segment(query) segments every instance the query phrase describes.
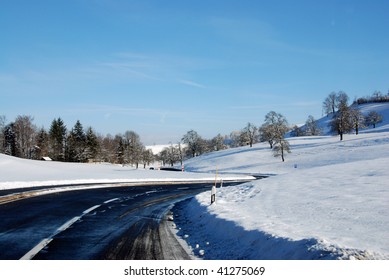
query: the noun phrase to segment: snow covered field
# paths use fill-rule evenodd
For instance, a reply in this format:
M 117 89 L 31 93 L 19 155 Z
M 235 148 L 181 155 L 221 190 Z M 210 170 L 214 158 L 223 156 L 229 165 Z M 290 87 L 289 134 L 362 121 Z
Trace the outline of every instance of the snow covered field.
M 136 170 L 130 167 L 106 164 L 80 164 L 23 160 L 0 154 L 0 189 L 87 183 L 144 182 L 157 182 L 207 180 L 214 180 L 216 168 L 224 179 L 237 179 L 236 173 L 244 174 L 253 173 L 268 174 L 268 178 L 236 186 L 218 189 L 216 203 L 210 205 L 210 192 L 203 193 L 188 201 L 182 202 L 173 209 L 178 230 L 177 234 L 187 241 L 196 255 L 206 259 L 389 259 L 389 104 L 368 104 L 361 108 L 367 112 L 372 107 L 384 115 L 384 122 L 375 129 L 366 129 L 358 135 L 346 135 L 341 143 L 338 136 L 322 136 L 289 138 L 292 153 L 287 155 L 284 163 L 278 158 L 274 158 L 268 145 L 264 143 L 211 153 L 185 161 L 186 170 L 203 173 L 181 172 L 168 172 L 153 170 Z M 324 126 L 328 121 L 327 117 L 319 121 Z
M 59 185 L 82 184 L 122 183 L 167 182 L 207 181 L 214 181 L 214 175 L 211 175 L 186 172 L 172 172 L 143 169 L 136 169 L 132 167 L 126 166 L 107 164 L 100 164 L 66 163 L 50 161 L 40 161 L 21 159 L 0 154 L 0 190 L 6 189 L 23 188 L 41 186 L 54 186 Z M 252 177 L 239 175 L 227 175 L 223 177 L 226 180 L 250 179 Z
M 358 135 L 345 135 L 345 140 L 340 142 L 338 136 L 324 136 L 289 138 L 292 153 L 288 154 L 284 163 L 278 158 L 274 158 L 267 144 L 261 143 L 251 147 L 242 147 L 213 153 L 189 160 L 185 164 L 188 170 L 214 173 L 217 165 L 219 172 L 259 173 L 276 175 L 268 178 L 234 187 L 218 189 L 216 203 L 210 205 L 210 192 L 200 194 L 188 202 L 178 205 L 175 210 L 179 215 L 176 219 L 178 234 L 186 240 L 196 254 L 206 259 L 376 259 L 389 259 L 389 135 L 387 122 L 375 129 L 368 129 Z M 387 111 L 388 104 L 382 107 Z

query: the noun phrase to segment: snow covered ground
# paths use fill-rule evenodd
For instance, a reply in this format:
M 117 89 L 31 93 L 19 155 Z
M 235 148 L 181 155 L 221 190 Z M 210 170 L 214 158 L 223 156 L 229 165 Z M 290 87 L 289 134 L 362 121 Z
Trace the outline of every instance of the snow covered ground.
M 196 255 L 206 259 L 389 259 L 389 129 L 387 120 L 375 129 L 367 129 L 359 135 L 345 135 L 344 141 L 340 142 L 338 136 L 324 136 L 289 138 L 292 153 L 288 154 L 284 163 L 278 158 L 274 158 L 267 144 L 262 143 L 251 147 L 242 147 L 213 153 L 189 160 L 185 164 L 186 168 L 193 171 L 215 172 L 216 166 L 220 172 L 261 173 L 275 175 L 264 179 L 234 187 L 218 189 L 215 203 L 210 205 L 210 192 L 200 194 L 188 202 L 182 203 L 175 208 L 178 234 L 187 241 Z M 388 104 L 379 105 L 383 112 L 388 113 Z
M 39 161 L 22 159 L 0 154 L 0 190 L 8 189 L 34 187 L 41 186 L 50 186 L 80 184 L 103 184 L 117 183 L 172 182 L 203 181 L 213 181 L 215 176 L 211 174 L 204 174 L 185 172 L 171 172 L 155 170 L 141 169 L 137 169 L 127 166 L 107 164 L 100 164 L 66 163 L 50 161 Z M 239 175 L 225 175 L 223 179 L 228 180 L 250 179 L 252 177 Z
M 82 183 L 101 183 L 150 181 L 155 182 L 198 180 L 214 180 L 216 168 L 224 179 L 238 178 L 235 174 L 257 173 L 271 175 L 267 178 L 236 186 L 218 189 L 216 203 L 210 205 L 210 192 L 203 193 L 188 201 L 182 202 L 173 209 L 179 237 L 185 239 L 197 256 L 206 259 L 389 259 L 389 104 L 367 104 L 361 107 L 366 114 L 372 107 L 384 115 L 384 122 L 375 129 L 366 129 L 358 135 L 346 135 L 341 143 L 338 136 L 323 136 L 290 138 L 292 153 L 287 155 L 284 163 L 278 158 L 274 158 L 267 144 L 261 143 L 251 147 L 243 147 L 211 153 L 185 162 L 186 170 L 203 173 L 181 172 L 168 172 L 153 170 L 136 170 L 130 167 L 106 164 L 80 164 L 23 160 L 0 154 L 0 189 Z M 327 117 L 318 122 L 323 126 L 329 121 Z

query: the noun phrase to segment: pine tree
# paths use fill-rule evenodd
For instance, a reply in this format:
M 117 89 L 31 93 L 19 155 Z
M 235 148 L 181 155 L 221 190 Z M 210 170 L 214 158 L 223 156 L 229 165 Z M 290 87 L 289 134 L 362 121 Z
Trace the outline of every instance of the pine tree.
M 16 135 L 14 129 L 14 123 L 11 123 L 4 127 L 4 153 L 11 156 L 19 156 L 18 153 L 16 142 Z
M 86 144 L 86 137 L 84 132 L 83 127 L 79 120 L 78 119 L 75 125 L 70 132 L 67 138 L 66 155 L 66 160 L 72 162 L 85 162 L 86 160 L 85 153 L 84 155 Z
M 124 165 L 125 163 L 125 144 L 123 139 L 121 136 L 117 135 L 115 138 L 115 142 L 117 143 L 116 150 L 116 158 L 118 163 Z
M 65 125 L 61 118 L 57 118 L 59 119 L 54 119 L 51 125 L 49 133 L 50 145 L 50 156 L 53 160 L 57 160 L 62 161 L 65 159 L 65 154 L 66 134 L 67 130 Z
M 99 144 L 98 139 L 95 133 L 91 127 L 90 126 L 87 130 L 86 134 L 85 149 L 86 160 L 96 159 L 96 157 L 98 153 L 99 148 Z
M 4 152 L 5 142 L 4 136 L 6 121 L 6 117 L 4 115 L 0 115 L 0 153 L 2 153 Z
M 41 128 L 38 133 L 36 139 L 36 145 L 37 149 L 36 154 L 36 159 L 39 159 L 43 157 L 48 155 L 49 136 L 48 135 L 44 128 Z

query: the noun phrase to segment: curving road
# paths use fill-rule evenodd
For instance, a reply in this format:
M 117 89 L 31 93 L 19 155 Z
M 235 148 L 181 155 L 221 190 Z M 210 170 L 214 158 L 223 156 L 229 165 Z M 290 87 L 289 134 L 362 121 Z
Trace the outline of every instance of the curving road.
M 3 204 L 0 204 L 0 259 L 52 259 L 56 260 L 67 259 L 83 260 L 88 259 L 188 259 L 189 257 L 167 227 L 172 225 L 164 218 L 174 203 L 188 198 L 203 191 L 210 189 L 211 184 L 206 183 L 201 184 L 158 185 L 145 187 L 139 186 L 116 187 L 71 191 L 42 195 Z

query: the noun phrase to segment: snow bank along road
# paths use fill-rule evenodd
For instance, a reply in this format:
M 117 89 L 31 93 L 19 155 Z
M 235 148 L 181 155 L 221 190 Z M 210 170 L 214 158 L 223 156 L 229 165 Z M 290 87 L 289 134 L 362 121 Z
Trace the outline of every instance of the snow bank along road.
M 210 183 L 192 184 L 184 184 L 180 183 L 171 185 L 137 186 L 117 187 L 77 190 L 41 195 L 6 203 L 0 204 L 0 259 L 185 259 L 189 257 L 171 233 L 166 230 L 165 216 L 174 203 L 188 198 L 210 188 Z

